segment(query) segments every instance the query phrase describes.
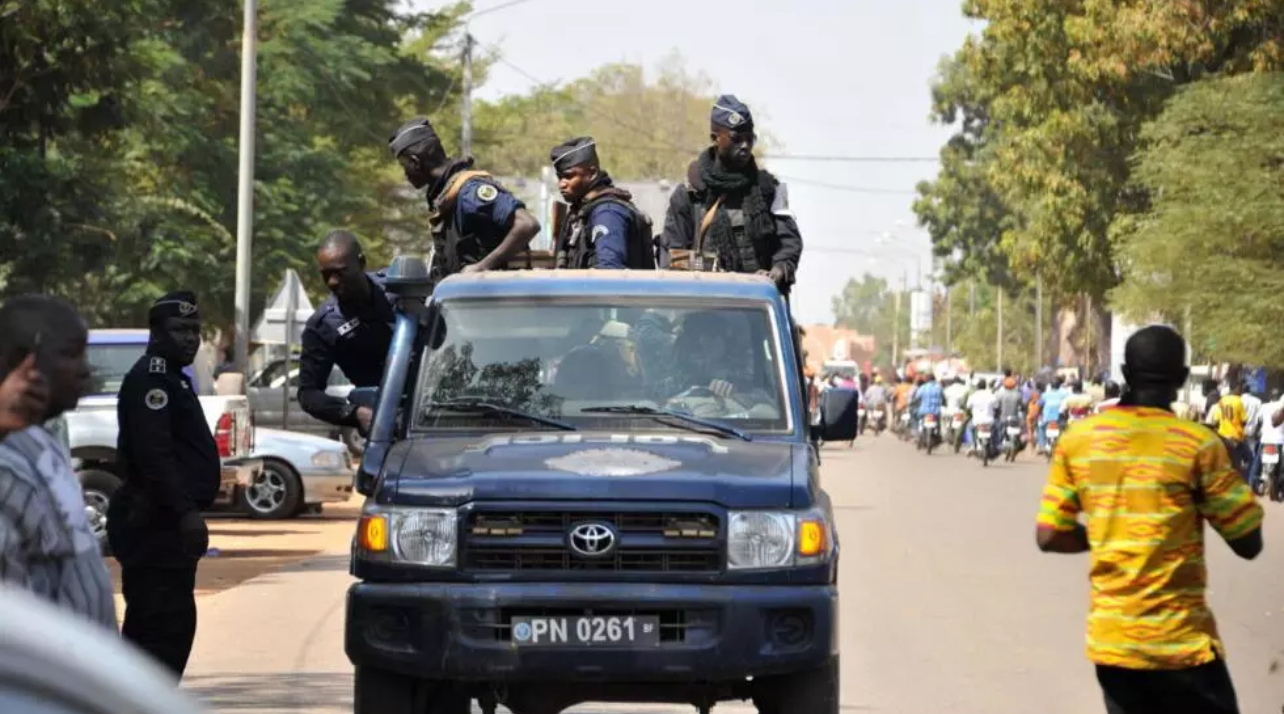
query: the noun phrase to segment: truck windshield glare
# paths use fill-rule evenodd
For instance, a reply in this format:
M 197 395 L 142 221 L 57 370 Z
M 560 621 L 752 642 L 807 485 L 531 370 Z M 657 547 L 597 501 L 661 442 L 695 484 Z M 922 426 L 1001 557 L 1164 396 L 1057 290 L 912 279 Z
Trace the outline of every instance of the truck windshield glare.
M 442 304 L 421 363 L 415 430 L 486 428 L 499 423 L 520 424 L 499 411 L 457 410 L 441 406 L 453 402 L 476 400 L 582 427 L 595 427 L 640 418 L 628 409 L 608 410 L 603 406 L 667 409 L 721 422 L 742 431 L 776 432 L 790 430 L 792 422 L 783 389 L 786 372 L 771 313 L 761 302 L 674 300 L 648 302 L 597 297 L 590 300 L 446 300 Z M 652 428 L 683 428 L 678 424 L 668 426 L 651 420 Z M 523 426 L 540 428 L 528 419 Z

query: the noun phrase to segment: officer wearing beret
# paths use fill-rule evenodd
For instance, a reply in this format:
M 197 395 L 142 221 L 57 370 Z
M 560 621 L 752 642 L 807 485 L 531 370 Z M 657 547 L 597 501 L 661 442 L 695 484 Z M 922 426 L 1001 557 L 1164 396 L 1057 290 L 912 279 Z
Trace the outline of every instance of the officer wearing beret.
M 501 186 L 489 173 L 473 169 L 473 158 L 455 160 L 446 155 L 443 145 L 427 118 L 416 118 L 401 126 L 389 141 L 390 152 L 400 163 L 407 179 L 416 189 L 427 188 L 427 198 L 431 212 L 434 250 L 430 272 L 437 280 L 458 272 L 505 269 L 508 262 L 527 249 L 531 240 L 540 230 L 540 224 L 526 209 L 524 204 Z
M 368 434 L 372 413 L 368 407 L 358 407 L 325 392 L 330 376 L 336 364 L 353 385 L 359 387 L 378 386 L 391 342 L 395 318 L 393 297 L 385 291 L 385 272 L 367 272 L 365 255 L 357 238 L 349 232 L 335 229 L 325 237 L 318 248 L 317 258 L 320 274 L 331 294 L 309 319 L 302 333 L 298 401 L 303 410 L 315 418 L 337 426 L 355 427 L 364 435 Z
M 161 297 L 149 310 L 150 339 L 145 353 L 124 377 L 118 398 L 118 463 L 124 483 L 111 500 L 107 526 L 109 543 L 122 568 L 122 584 L 126 610 L 121 634 L 181 677 L 188 660 L 196 630 L 195 578 L 199 559 L 207 552 L 209 535 L 202 513 L 217 497 L 221 471 L 218 449 L 190 380 L 181 370 L 192 363 L 200 344 L 201 321 L 194 293 L 180 290 Z
M 568 219 L 561 227 L 556 243 L 556 264 L 558 268 L 655 269 L 655 254 L 650 220 L 633 205 L 631 192 L 614 186 L 608 173 L 601 168 L 593 138 L 585 136 L 571 139 L 553 148 L 550 153 L 551 162 L 557 174 L 559 191 L 570 208 Z
M 707 258 L 716 259 L 716 269 L 723 271 L 767 274 L 786 295 L 794 282 L 802 248 L 802 240 L 787 200 L 786 186 L 756 164 L 752 151 L 756 139 L 753 118 L 748 107 L 732 95 L 721 95 L 714 104 L 711 113 L 711 138 L 714 144 L 690 164 L 686 183 L 677 187 L 671 197 L 662 237 L 663 248 L 693 250 L 693 265 L 698 269 L 712 269 Z

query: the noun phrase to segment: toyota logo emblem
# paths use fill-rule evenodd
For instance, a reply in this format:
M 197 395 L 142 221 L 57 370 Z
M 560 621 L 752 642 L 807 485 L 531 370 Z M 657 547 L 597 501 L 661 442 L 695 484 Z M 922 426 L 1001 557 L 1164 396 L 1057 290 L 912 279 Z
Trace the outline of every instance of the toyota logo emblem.
M 568 532 L 568 542 L 572 551 L 581 557 L 602 557 L 610 554 L 614 550 L 617 543 L 617 535 L 612 527 L 600 523 L 583 523 L 575 526 Z

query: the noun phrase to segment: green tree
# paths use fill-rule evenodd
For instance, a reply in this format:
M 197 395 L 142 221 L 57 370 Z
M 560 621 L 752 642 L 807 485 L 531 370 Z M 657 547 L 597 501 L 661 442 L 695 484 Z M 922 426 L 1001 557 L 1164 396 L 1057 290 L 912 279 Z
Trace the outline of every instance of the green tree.
M 885 279 L 865 273 L 860 279 L 849 279 L 842 291 L 831 299 L 832 311 L 835 317 L 835 326 L 852 330 L 875 337 L 875 364 L 891 365 L 894 338 L 899 332 L 899 345 L 902 352 L 910 347 L 909 293 L 894 291 Z
M 1185 86 L 1169 103 L 1163 114 L 1146 128 L 1134 175 L 1151 198 L 1148 212 L 1121 226 L 1119 254 L 1126 279 L 1111 299 L 1127 315 L 1140 321 L 1158 315 L 1179 324 L 1189 309 L 1199 349 L 1215 348 L 1215 356 L 1221 360 L 1284 364 L 1284 351 L 1272 308 L 1284 292 L 1284 145 L 1278 130 L 1284 119 L 1284 74 L 1272 73 L 1205 80 Z

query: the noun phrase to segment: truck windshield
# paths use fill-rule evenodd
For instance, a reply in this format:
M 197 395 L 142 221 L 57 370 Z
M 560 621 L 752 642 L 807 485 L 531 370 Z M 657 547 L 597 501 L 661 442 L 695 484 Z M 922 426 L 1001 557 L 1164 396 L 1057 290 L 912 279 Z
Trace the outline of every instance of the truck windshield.
M 118 393 L 125 376 L 146 350 L 146 343 L 120 343 L 118 344 L 90 344 L 87 349 L 87 358 L 93 373 L 91 393 L 97 395 Z
M 667 424 L 630 409 L 602 409 L 611 406 L 667 409 L 722 423 L 745 432 L 780 432 L 792 429 L 793 420 L 782 385 L 793 371 L 785 367 L 777 327 L 768 305 L 757 301 L 646 300 L 598 298 L 541 300 L 455 299 L 443 302 L 422 358 L 416 398 L 415 430 L 496 428 L 497 420 L 438 407 L 450 401 L 476 399 L 586 428 L 619 428 L 622 422 L 637 422 L 649 428 L 681 429 L 681 424 Z

